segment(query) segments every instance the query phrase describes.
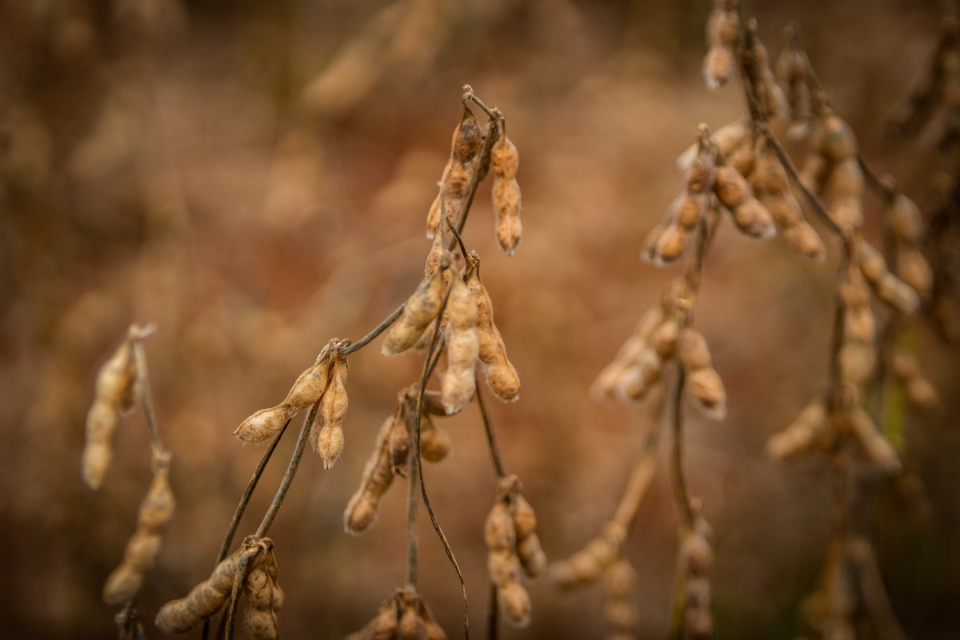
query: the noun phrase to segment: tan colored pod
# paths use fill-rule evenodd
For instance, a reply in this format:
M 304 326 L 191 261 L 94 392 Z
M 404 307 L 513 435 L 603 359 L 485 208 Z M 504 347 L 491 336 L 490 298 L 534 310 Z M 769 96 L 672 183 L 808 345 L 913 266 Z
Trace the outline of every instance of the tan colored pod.
M 841 375 L 844 381 L 858 386 L 869 380 L 876 367 L 876 353 L 872 343 L 867 344 L 856 342 L 847 342 L 841 349 L 839 357 Z
M 847 309 L 845 315 L 845 336 L 849 339 L 858 342 L 868 343 L 873 341 L 875 334 L 875 321 L 873 313 L 869 305 L 853 307 Z
M 118 425 L 120 414 L 132 410 L 138 395 L 137 375 L 132 340 L 136 327 L 131 327 L 128 337 L 99 370 L 95 385 L 95 398 L 86 418 L 86 441 L 82 459 L 83 478 L 88 486 L 96 490 L 101 485 L 112 458 L 113 438 Z
M 738 39 L 738 34 L 740 23 L 738 14 L 730 7 L 730 3 L 723 0 L 716 0 L 708 22 L 707 29 L 708 52 L 704 62 L 703 73 L 708 88 L 717 89 L 725 85 L 732 75 L 735 66 L 734 53 Z
M 404 407 L 401 413 L 400 418 L 394 421 L 389 435 L 388 446 L 390 453 L 391 463 L 395 470 L 400 469 L 406 465 L 413 443 L 415 428 L 415 424 L 412 424 L 411 416 L 411 412 L 408 407 Z
M 513 552 L 516 542 L 515 526 L 510 511 L 503 502 L 498 501 L 490 511 L 485 521 L 484 536 L 487 547 L 492 550 Z
M 915 203 L 909 198 L 902 194 L 898 194 L 890 205 L 888 216 L 893 230 L 898 239 L 913 245 L 921 243 L 924 231 L 923 217 Z
M 500 399 L 512 402 L 518 398 L 520 390 L 520 382 L 517 372 L 507 355 L 505 345 L 501 335 L 495 324 L 492 301 L 480 278 L 479 261 L 475 253 L 471 252 L 469 259 L 470 267 L 467 274 L 466 283 L 477 304 L 477 332 L 481 370 L 489 386 Z
M 565 560 L 552 564 L 549 569 L 551 580 L 561 587 L 566 588 L 587 584 L 594 581 L 600 577 L 605 569 L 611 565 L 617 558 L 622 544 L 627 532 L 620 526 L 614 523 L 609 523 L 600 536 L 590 541 L 584 548 Z
M 109 577 L 104 587 L 103 598 L 107 604 L 122 604 L 135 597 L 141 586 L 146 572 L 154 566 L 161 549 L 162 539 L 161 534 L 172 516 L 175 508 L 174 497 L 169 485 L 168 474 L 169 456 L 165 456 L 157 462 L 153 480 L 150 488 L 140 507 L 137 530 L 127 545 L 122 563 Z
M 415 605 L 411 604 L 406 607 L 400 617 L 398 624 L 396 638 L 398 640 L 427 640 L 427 631 L 426 626 Z
M 243 549 L 240 549 L 220 563 L 209 578 L 192 589 L 185 598 L 169 602 L 162 606 L 155 619 L 155 624 L 165 634 L 185 633 L 206 619 L 214 615 L 222 608 L 231 592 Z
M 783 231 L 784 240 L 795 250 L 802 255 L 816 261 L 823 260 L 826 254 L 826 249 L 822 240 L 812 226 L 805 222 L 801 222 L 794 226 Z
M 317 421 L 313 424 L 311 438 L 315 450 L 320 454 L 324 464 L 324 468 L 332 468 L 342 453 L 344 441 L 342 423 L 349 405 L 348 397 L 344 383 L 347 371 L 346 360 L 341 357 L 334 360 L 330 383 L 326 391 L 321 398 Z
M 740 230 L 751 237 L 766 239 L 776 235 L 776 227 L 772 216 L 763 204 L 755 198 L 751 198 L 732 210 L 735 223 Z
M 396 640 L 399 621 L 398 604 L 396 595 L 392 595 L 380 605 L 377 616 L 366 625 L 363 630 L 351 636 L 357 640 Z
M 521 204 L 521 193 L 516 177 L 519 165 L 519 157 L 517 149 L 504 130 L 497 141 L 491 147 L 491 165 L 494 171 L 494 178 L 492 190 L 492 200 L 497 221 L 496 226 L 498 242 L 507 255 L 513 255 L 520 241 L 522 234 L 522 225 L 520 220 Z
M 922 297 L 927 298 L 932 294 L 934 279 L 933 273 L 929 264 L 923 254 L 918 248 L 911 246 L 900 246 L 897 250 L 897 271 L 899 277 Z
M 697 330 L 687 326 L 680 334 L 679 339 L 679 358 L 683 365 L 690 371 L 694 371 L 706 368 L 711 366 L 712 360 L 706 340 Z
M 875 285 L 875 291 L 879 299 L 903 313 L 909 315 L 914 313 L 920 305 L 920 298 L 915 290 L 892 274 L 887 271 Z
M 448 414 L 455 413 L 464 407 L 472 398 L 475 387 L 475 366 L 479 356 L 479 342 L 477 328 L 478 309 L 476 301 L 461 277 L 453 277 L 447 307 L 449 321 L 445 329 L 447 361 L 447 370 L 443 377 L 441 388 L 442 402 Z
M 440 392 L 431 390 L 424 390 L 423 399 L 421 409 L 423 412 L 433 416 L 446 416 L 447 414 L 442 402 L 442 397 Z
M 446 214 L 455 220 L 461 213 L 475 169 L 474 160 L 483 143 L 483 133 L 473 113 L 464 105 L 464 110 L 461 120 L 453 134 L 450 157 L 441 177 L 441 192 L 432 203 L 427 217 L 426 228 L 428 238 L 433 238 L 441 220 L 441 199 L 446 209 Z
M 420 615 L 424 622 L 427 640 L 447 640 L 447 635 L 439 625 L 430 609 L 422 599 L 419 600 L 419 609 Z
M 257 557 L 246 576 L 243 586 L 247 601 L 247 605 L 243 613 L 242 623 L 252 640 L 276 640 L 279 636 L 278 622 L 276 614 L 282 600 L 282 593 L 276 583 L 276 565 L 272 549 Z
M 393 355 L 401 353 L 414 346 L 431 323 L 438 316 L 443 300 L 443 269 L 439 269 L 421 282 L 416 291 L 408 300 L 400 317 L 390 330 L 382 345 L 381 352 L 385 355 Z
M 829 107 L 823 106 L 825 113 L 819 122 L 818 151 L 828 162 L 837 163 L 856 157 L 858 150 L 856 138 L 850 126 L 831 111 Z
M 714 191 L 722 205 L 732 210 L 753 197 L 749 185 L 742 175 L 733 167 L 728 164 L 725 164 L 717 167 Z
M 815 401 L 804 408 L 787 428 L 770 438 L 767 444 L 767 451 L 772 457 L 782 460 L 790 458 L 815 446 L 828 425 L 826 409 L 821 401 Z
M 388 439 L 396 417 L 392 416 L 387 418 L 381 427 L 372 453 L 366 463 L 359 488 L 348 503 L 344 513 L 344 526 L 347 533 L 357 535 L 367 530 L 374 522 L 378 512 L 380 499 L 390 487 L 394 478 L 394 472 L 388 443 Z
M 511 581 L 498 586 L 498 594 L 499 602 L 508 623 L 517 628 L 522 628 L 529 625 L 531 618 L 531 602 L 528 593 L 519 581 Z
M 591 387 L 591 395 L 595 398 L 613 395 L 617 381 L 627 368 L 635 363 L 647 345 L 647 341 L 655 328 L 662 322 L 663 316 L 662 308 L 655 306 L 644 313 L 631 335 L 618 352 L 613 362 L 602 370 Z

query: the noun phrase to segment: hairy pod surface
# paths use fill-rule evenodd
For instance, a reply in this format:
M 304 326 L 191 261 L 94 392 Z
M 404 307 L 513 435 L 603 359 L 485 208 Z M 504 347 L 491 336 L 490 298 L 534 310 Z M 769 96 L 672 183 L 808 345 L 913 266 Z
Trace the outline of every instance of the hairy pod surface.
M 443 297 L 443 269 L 437 269 L 427 278 L 422 281 L 415 292 L 408 300 L 400 317 L 390 330 L 382 346 L 381 350 L 384 355 L 395 355 L 403 352 L 414 346 L 432 321 L 436 319 L 442 305 Z
M 100 487 L 112 459 L 114 434 L 119 423 L 120 414 L 132 410 L 138 396 L 136 365 L 133 353 L 132 337 L 128 337 L 99 370 L 95 385 L 95 398 L 86 418 L 86 441 L 82 459 L 82 467 L 84 480 L 89 487 L 96 490 Z
M 394 478 L 394 473 L 389 446 L 389 436 L 395 422 L 395 417 L 391 416 L 382 424 L 372 453 L 366 463 L 359 488 L 348 503 L 344 513 L 344 526 L 347 533 L 357 535 L 365 531 L 375 522 L 381 498 L 389 488 Z
M 461 277 L 453 277 L 447 307 L 449 318 L 445 331 L 446 337 L 447 368 L 441 384 L 441 399 L 448 415 L 458 412 L 471 400 L 475 387 L 475 366 L 479 356 L 479 341 L 477 329 L 478 310 L 476 301 Z

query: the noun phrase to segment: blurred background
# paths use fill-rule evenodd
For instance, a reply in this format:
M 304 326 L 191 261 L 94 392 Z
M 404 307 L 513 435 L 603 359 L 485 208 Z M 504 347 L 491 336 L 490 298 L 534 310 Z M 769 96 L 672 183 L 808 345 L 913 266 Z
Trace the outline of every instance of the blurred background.
M 512 259 L 496 246 L 488 183 L 480 187 L 463 239 L 479 252 L 500 328 L 524 386 L 519 403 L 489 403 L 508 471 L 518 473 L 540 518 L 540 536 L 549 558 L 560 558 L 583 546 L 611 515 L 639 450 L 643 409 L 588 399 L 587 387 L 676 271 L 639 262 L 640 243 L 683 184 L 674 162 L 703 121 L 715 128 L 745 113 L 737 87 L 709 93 L 701 77 L 708 0 L 357 0 L 282 0 L 8 0 L 0 5 L 0 553 L 0 635 L 11 638 L 100 638 L 114 636 L 113 610 L 99 600 L 104 579 L 120 560 L 150 478 L 148 441 L 141 411 L 121 423 L 116 457 L 99 494 L 81 482 L 80 455 L 96 371 L 131 322 L 158 324 L 146 345 L 161 431 L 174 457 L 171 476 L 178 507 L 138 605 L 144 619 L 209 575 L 225 528 L 262 450 L 230 437 L 248 414 L 277 403 L 330 337 L 360 338 L 408 296 L 422 276 L 425 220 L 460 112 L 460 87 L 469 82 L 484 101 L 503 110 L 521 157 L 524 240 Z M 729 394 L 729 416 L 719 424 L 688 411 L 688 473 L 715 531 L 714 603 L 718 638 L 792 638 L 798 628 L 798 607 L 822 567 L 830 514 L 829 466 L 816 456 L 783 466 L 766 458 L 763 444 L 821 389 L 825 380 L 837 250 L 819 265 L 803 261 L 780 241 L 752 242 L 725 224 L 709 254 L 697 318 Z M 339 638 L 363 625 L 404 577 L 404 483 L 390 489 L 375 528 L 357 539 L 343 534 L 342 513 L 397 391 L 417 379 L 422 361 L 415 355 L 384 359 L 377 343 L 352 357 L 345 453 L 331 471 L 309 452 L 271 532 L 287 597 L 279 622 L 286 638 Z M 876 169 L 892 172 L 923 206 L 941 158 L 927 138 L 904 142 L 883 137 L 883 119 L 935 45 L 942 4 L 902 0 L 827 2 L 745 1 L 773 57 L 782 48 L 782 27 L 796 18 L 815 68 Z M 927 518 L 914 518 L 892 484 L 882 488 L 874 534 L 894 607 L 911 638 L 956 638 L 960 632 L 960 445 L 957 352 L 924 320 L 920 330 L 920 360 L 944 402 L 932 415 L 907 414 L 907 441 L 931 507 Z M 482 525 L 495 493 L 495 478 L 476 410 L 445 420 L 454 443 L 452 458 L 424 470 L 432 502 L 466 576 L 474 634 L 482 634 L 488 595 Z M 641 576 L 642 638 L 665 636 L 679 520 L 664 466 L 660 466 L 626 551 Z M 603 638 L 599 588 L 561 593 L 543 579 L 532 583 L 533 624 L 504 638 Z M 424 516 L 421 531 L 421 592 L 451 637 L 459 637 L 462 608 L 458 580 Z M 237 535 L 253 532 L 280 481 L 295 438 L 287 436 L 263 479 Z M 869 201 L 867 236 L 877 241 L 879 201 Z

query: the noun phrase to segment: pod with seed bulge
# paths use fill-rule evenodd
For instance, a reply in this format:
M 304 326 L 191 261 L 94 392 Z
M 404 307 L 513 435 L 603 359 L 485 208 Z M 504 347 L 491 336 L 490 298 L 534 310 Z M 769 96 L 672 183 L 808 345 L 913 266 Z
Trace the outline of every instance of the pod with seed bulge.
M 426 461 L 436 463 L 442 461 L 449 455 L 452 445 L 449 436 L 445 430 L 433 424 L 433 422 L 428 413 L 421 414 L 421 454 Z
M 771 237 L 776 234 L 776 228 L 769 211 L 755 198 L 749 185 L 744 177 L 728 163 L 717 167 L 717 175 L 714 190 L 721 204 L 730 209 L 733 214 L 735 222 L 742 232 L 754 237 L 765 238 Z
M 716 89 L 726 84 L 732 74 L 734 66 L 735 49 L 739 39 L 738 34 L 740 23 L 738 15 L 731 0 L 714 0 L 714 5 L 707 26 L 707 41 L 709 49 L 704 62 L 703 74 L 707 85 L 710 89 Z
M 507 356 L 505 344 L 495 323 L 492 301 L 480 278 L 479 259 L 472 251 L 467 261 L 471 264 L 466 276 L 467 286 L 476 303 L 477 309 L 477 335 L 479 347 L 478 357 L 481 363 L 481 372 L 492 390 L 501 400 L 512 401 L 517 399 L 520 389 L 520 381 L 515 368 Z
M 99 370 L 95 385 L 95 398 L 86 418 L 86 441 L 82 459 L 83 476 L 87 485 L 93 489 L 99 489 L 112 458 L 112 442 L 119 420 L 120 414 L 132 410 L 137 398 L 137 380 L 136 365 L 133 353 L 132 336 L 136 328 L 131 326 L 130 335 Z
M 206 619 L 217 613 L 224 605 L 231 592 L 243 549 L 242 548 L 218 564 L 210 578 L 193 588 L 185 598 L 169 602 L 162 606 L 155 619 L 155 623 L 162 632 L 168 634 L 185 633 Z
M 427 238 L 434 238 L 442 218 L 441 201 L 445 205 L 449 216 L 453 219 L 460 215 L 472 180 L 474 168 L 474 160 L 483 143 L 483 134 L 473 113 L 464 104 L 464 111 L 460 122 L 453 133 L 451 154 L 441 176 L 441 192 L 432 203 L 427 216 L 426 228 Z
M 662 308 L 656 305 L 643 314 L 632 334 L 620 349 L 613 362 L 603 369 L 591 387 L 591 395 L 596 398 L 613 395 L 618 380 L 625 372 L 627 368 L 635 364 L 640 355 L 646 348 L 648 340 L 653 331 L 663 320 Z
M 494 171 L 494 178 L 492 190 L 492 199 L 496 217 L 496 230 L 498 242 L 507 255 L 513 255 L 521 239 L 522 225 L 520 220 L 521 202 L 521 193 L 516 177 L 519 165 L 519 157 L 516 147 L 503 130 L 499 140 L 491 147 L 491 165 Z
M 109 577 L 104 587 L 103 598 L 107 604 L 121 604 L 135 597 L 141 586 L 146 572 L 154 566 L 160 551 L 163 531 L 172 516 L 175 506 L 174 498 L 169 485 L 168 476 L 169 456 L 164 456 L 155 463 L 154 478 L 147 495 L 140 506 L 137 529 L 126 548 L 123 562 Z
M 381 426 L 373 452 L 366 463 L 359 488 L 348 503 L 344 513 L 344 526 L 347 533 L 357 535 L 368 529 L 376 519 L 381 498 L 389 488 L 394 478 L 394 473 L 388 441 L 396 418 L 392 415 Z
M 475 387 L 475 365 L 479 356 L 479 343 L 477 327 L 478 310 L 476 301 L 461 277 L 457 276 L 453 278 L 447 306 L 449 320 L 445 329 L 447 361 L 447 369 L 443 377 L 441 388 L 442 402 L 448 414 L 455 413 L 464 407 L 472 398 Z
M 770 438 L 767 445 L 767 451 L 772 457 L 782 460 L 787 459 L 814 447 L 828 425 L 826 409 L 821 401 L 815 401 L 803 409 L 789 426 L 779 433 Z
M 877 429 L 868 414 L 859 405 L 852 408 L 847 416 L 847 423 L 851 431 L 859 440 L 867 457 L 887 473 L 897 473 L 902 470 L 902 465 L 894 447 Z
M 442 267 L 422 281 L 415 292 L 406 303 L 400 317 L 390 330 L 382 346 L 381 352 L 385 355 L 393 355 L 401 353 L 414 346 L 432 321 L 436 319 L 442 305 L 443 291 Z
M 277 612 L 282 603 L 283 595 L 276 583 L 277 575 L 276 561 L 271 548 L 258 557 L 246 577 L 243 587 L 247 600 L 247 606 L 244 611 L 243 624 L 253 640 L 276 640 L 279 636 Z
M 403 467 L 406 463 L 410 452 L 412 440 L 412 434 L 415 427 L 410 424 L 410 416 L 411 412 L 407 406 L 404 406 L 401 412 L 400 418 L 394 421 L 389 437 L 389 446 L 391 462 L 395 470 Z
M 312 428 L 312 440 L 315 450 L 320 453 L 324 463 L 324 468 L 332 468 L 342 452 L 344 440 L 342 426 L 342 422 L 346 414 L 349 403 L 344 381 L 347 374 L 347 364 L 345 358 L 339 357 L 333 363 L 330 383 L 320 400 L 319 415 L 319 427 L 316 421 Z
M 626 536 L 626 532 L 621 526 L 614 523 L 608 523 L 601 535 L 588 543 L 584 548 L 565 560 L 552 564 L 549 571 L 551 579 L 561 587 L 568 588 L 585 584 L 592 582 L 601 576 L 604 570 L 614 562 L 619 554 L 622 543 Z

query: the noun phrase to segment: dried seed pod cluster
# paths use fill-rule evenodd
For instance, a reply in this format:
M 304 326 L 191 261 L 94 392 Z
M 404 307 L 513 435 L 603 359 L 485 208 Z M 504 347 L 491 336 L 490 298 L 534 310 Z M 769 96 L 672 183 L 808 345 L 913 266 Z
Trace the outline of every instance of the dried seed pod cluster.
M 536 532 L 536 517 L 532 509 L 519 493 L 520 485 L 516 476 L 510 476 L 500 480 L 497 502 L 486 517 L 484 537 L 488 550 L 488 572 L 492 583 L 496 585 L 499 605 L 507 619 L 513 626 L 524 627 L 530 623 L 531 607 L 529 595 L 520 581 L 521 570 L 531 577 L 540 574 L 546 563 Z
M 858 234 L 854 239 L 857 261 L 864 276 L 872 288 L 878 299 L 892 307 L 901 313 L 909 315 L 915 312 L 919 306 L 920 300 L 916 291 L 889 271 L 884 257 Z
M 282 403 L 276 406 L 258 411 L 249 417 L 235 430 L 234 435 L 245 442 L 260 442 L 275 436 L 283 427 L 285 423 L 301 411 L 319 401 L 327 388 L 331 367 L 331 344 L 327 343 L 321 351 L 313 365 L 302 373 L 297 379 Z
M 398 393 L 398 404 L 395 413 L 384 421 L 378 433 L 374 448 L 366 463 L 359 487 L 348 503 L 344 513 L 344 526 L 347 533 L 358 535 L 368 529 L 375 522 L 381 500 L 391 485 L 396 475 L 403 474 L 403 466 L 408 463 L 410 451 L 414 441 L 416 401 L 416 385 Z M 421 452 L 423 459 L 432 462 L 439 462 L 446 458 L 451 448 L 450 440 L 445 430 L 433 424 L 431 416 L 447 416 L 437 391 L 425 391 L 421 417 Z
M 735 51 L 739 41 L 740 20 L 737 12 L 738 0 L 714 0 L 707 27 L 707 36 L 708 52 L 704 61 L 703 73 L 707 86 L 713 90 L 723 86 L 734 73 L 735 65 Z
M 516 177 L 519 166 L 519 155 L 516 147 L 506 134 L 504 122 L 501 118 L 498 122 L 501 136 L 492 146 L 490 159 L 494 174 L 492 193 L 492 200 L 496 217 L 496 236 L 501 247 L 509 257 L 516 251 L 522 236 L 522 226 L 520 218 L 521 204 L 521 193 Z
M 477 169 L 476 158 L 482 147 L 484 136 L 475 116 L 466 105 L 465 98 L 463 115 L 453 134 L 450 157 L 442 173 L 440 191 L 429 209 L 426 225 L 427 238 L 432 238 L 438 232 L 444 213 L 454 219 L 461 214 L 467 198 L 471 182 Z
M 828 216 L 848 237 L 861 227 L 863 220 L 862 200 L 864 188 L 863 172 L 859 164 L 857 142 L 851 127 L 831 109 L 823 93 L 814 93 L 813 100 L 816 122 L 809 144 L 810 150 L 801 170 L 801 182 L 814 193 L 826 193 L 829 198 Z
M 845 306 L 843 336 L 843 343 L 839 355 L 839 365 L 841 377 L 855 395 L 857 391 L 872 375 L 876 367 L 876 349 L 875 344 L 876 322 L 870 303 L 870 289 L 857 261 L 857 254 L 852 254 L 844 279 L 840 285 L 840 296 Z
M 740 52 L 740 63 L 745 73 L 748 84 L 748 91 L 752 92 L 754 101 L 761 117 L 766 118 L 772 118 L 778 115 L 782 109 L 786 99 L 771 70 L 767 50 L 756 35 L 757 24 L 755 19 L 750 19 L 745 26 L 745 45 Z
M 611 564 L 603 573 L 604 615 L 607 631 L 607 640 L 634 640 L 639 637 L 638 577 L 632 565 L 626 560 L 622 558 Z
M 619 556 L 621 547 L 627 535 L 626 529 L 621 525 L 615 522 L 609 522 L 604 528 L 600 535 L 592 540 L 582 549 L 578 551 L 568 558 L 554 563 L 550 566 L 549 575 L 553 582 L 564 589 L 589 584 L 602 576 L 605 570 L 613 564 Z
M 622 400 L 641 400 L 661 379 L 665 363 L 673 359 L 678 359 L 689 375 L 688 389 L 699 407 L 712 419 L 722 420 L 726 413 L 726 395 L 723 383 L 713 366 L 708 345 L 702 335 L 688 324 L 696 295 L 682 276 L 670 283 L 664 291 L 660 305 L 645 313 L 634 332 L 621 349 L 612 363 L 599 374 L 592 387 L 594 397 L 614 396 Z
M 499 398 L 506 401 L 514 401 L 518 398 L 520 390 L 520 380 L 515 368 L 508 358 L 504 341 L 494 321 L 493 306 L 492 301 L 480 278 L 480 262 L 476 252 L 470 252 L 467 258 L 468 265 L 464 275 L 468 288 L 476 303 L 477 309 L 477 332 L 479 348 L 480 371 L 490 387 Z
M 687 246 L 689 239 L 708 210 L 717 172 L 714 156 L 716 151 L 711 145 L 708 129 L 701 124 L 695 156 L 687 168 L 686 183 L 685 190 L 674 201 L 663 222 L 653 229 L 645 240 L 642 257 L 658 265 L 669 263 L 680 257 Z
M 889 203 L 886 213 L 886 219 L 893 236 L 896 254 L 896 271 L 898 276 L 911 287 L 923 298 L 929 298 L 933 290 L 933 274 L 930 266 L 921 250 L 921 244 L 925 233 L 923 217 L 914 202 L 901 193 L 896 193 Z
M 446 640 L 447 636 L 437 622 L 429 608 L 413 587 L 408 587 L 399 589 L 382 603 L 376 616 L 360 630 L 348 636 L 346 640 Z
M 478 319 L 478 303 L 460 274 L 453 277 L 447 304 L 448 321 L 445 330 L 447 368 L 443 376 L 441 387 L 442 402 L 448 414 L 453 414 L 459 411 L 470 402 L 475 390 L 475 371 L 480 349 L 477 325 Z
M 169 484 L 168 475 L 170 458 L 169 454 L 159 454 L 154 461 L 154 477 L 149 490 L 139 509 L 137 529 L 127 545 L 122 563 L 109 576 L 104 587 L 103 596 L 104 602 L 113 605 L 122 604 L 135 597 L 143 583 L 145 574 L 154 566 L 161 550 L 163 531 L 173 514 L 175 506 L 174 497 Z
M 83 476 L 88 486 L 94 489 L 99 489 L 113 456 L 112 442 L 121 414 L 131 411 L 138 401 L 139 391 L 137 383 L 137 373 L 133 345 L 136 334 L 141 330 L 135 326 L 131 327 L 125 340 L 98 372 L 95 389 L 95 398 L 86 418 L 86 442 L 82 459 Z
M 706 640 L 713 637 L 713 622 L 711 610 L 711 585 L 709 579 L 709 573 L 713 560 L 713 553 L 710 541 L 712 535 L 710 527 L 702 518 L 698 518 L 692 530 L 686 531 L 683 536 L 679 553 L 679 566 L 684 578 L 685 589 L 684 614 L 684 623 L 685 637 L 695 640 Z
M 216 614 L 226 605 L 238 580 L 249 597 L 251 592 L 255 593 L 255 601 L 251 600 L 249 606 L 255 609 L 255 613 L 246 615 L 245 619 L 251 632 L 267 634 L 272 630 L 273 635 L 253 635 L 257 638 L 277 638 L 275 613 L 282 603 L 283 596 L 276 584 L 276 563 L 272 555 L 273 542 L 269 538 L 257 539 L 251 536 L 244 540 L 240 548 L 217 565 L 210 577 L 192 589 L 186 597 L 166 603 L 159 611 L 155 620 L 157 626 L 163 633 L 170 634 L 185 633 Z M 264 615 L 270 615 L 271 621 L 264 620 Z M 251 583 L 250 577 L 257 574 Z

